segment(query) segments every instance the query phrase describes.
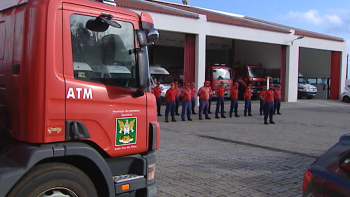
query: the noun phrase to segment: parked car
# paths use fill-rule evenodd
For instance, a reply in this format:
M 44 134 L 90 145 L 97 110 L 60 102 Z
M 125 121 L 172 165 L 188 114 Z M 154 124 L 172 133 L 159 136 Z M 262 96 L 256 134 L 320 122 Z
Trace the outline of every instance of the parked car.
M 328 196 L 332 197 L 334 196 L 341 197 L 350 196 L 350 134 L 340 137 L 339 141 L 328 150 L 311 165 L 306 171 L 304 175 L 304 179 L 302 187 L 303 192 L 303 196 L 307 197 L 316 196 Z
M 345 87 L 345 92 L 341 94 L 341 100 L 344 102 L 350 102 L 350 89 L 347 87 Z

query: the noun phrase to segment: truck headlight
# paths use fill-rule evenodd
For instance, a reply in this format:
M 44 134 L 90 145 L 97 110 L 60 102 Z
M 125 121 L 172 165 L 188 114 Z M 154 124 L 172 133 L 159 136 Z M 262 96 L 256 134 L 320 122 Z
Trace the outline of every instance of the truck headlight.
M 148 173 L 147 180 L 149 181 L 153 179 L 154 179 L 155 175 L 155 164 L 152 164 L 148 166 Z

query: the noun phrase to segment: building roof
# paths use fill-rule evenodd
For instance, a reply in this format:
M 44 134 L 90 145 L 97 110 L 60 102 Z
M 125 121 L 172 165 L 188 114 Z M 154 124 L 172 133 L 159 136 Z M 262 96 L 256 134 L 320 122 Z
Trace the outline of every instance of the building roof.
M 343 38 L 336 37 L 293 27 L 272 22 L 247 16 L 240 15 L 213 10 L 186 5 L 176 4 L 158 0 L 115 0 L 116 4 L 121 7 L 132 9 L 158 13 L 164 14 L 195 19 L 199 19 L 199 15 L 205 15 L 208 22 L 212 22 L 230 25 L 263 30 L 284 33 L 290 33 L 295 29 L 295 35 L 302 35 L 307 37 L 311 37 L 321 39 L 344 42 Z

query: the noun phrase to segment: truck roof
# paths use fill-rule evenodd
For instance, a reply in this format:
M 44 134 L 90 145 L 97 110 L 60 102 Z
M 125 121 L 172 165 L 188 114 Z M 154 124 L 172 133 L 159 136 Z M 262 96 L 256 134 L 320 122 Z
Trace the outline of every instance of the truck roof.
M 73 62 L 74 70 L 79 70 L 92 71 L 92 69 L 87 63 L 81 62 Z
M 113 4 L 112 0 L 84 0 L 82 1 L 88 2 L 105 4 L 110 6 L 111 5 L 115 7 L 115 9 L 122 10 L 123 10 L 123 13 L 126 14 L 133 16 L 140 16 L 137 13 L 126 8 L 123 8 L 112 5 Z M 0 0 L 0 11 L 4 10 L 23 4 L 27 3 L 31 0 Z M 72 1 L 70 0 L 52 0 L 50 1 L 56 1 L 72 3 Z M 47 1 L 48 3 L 50 0 Z M 79 1 L 81 0 L 76 0 Z
M 122 73 L 129 74 L 131 73 L 130 70 L 123 66 L 106 66 L 106 67 L 110 74 L 111 73 Z
M 158 66 L 150 66 L 149 69 L 150 74 L 170 74 L 165 68 Z

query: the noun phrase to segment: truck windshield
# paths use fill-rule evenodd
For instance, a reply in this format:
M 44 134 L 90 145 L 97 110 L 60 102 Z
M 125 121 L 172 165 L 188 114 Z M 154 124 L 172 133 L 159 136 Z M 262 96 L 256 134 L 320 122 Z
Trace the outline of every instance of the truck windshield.
M 88 75 L 92 77 L 83 78 L 75 77 L 76 79 L 94 81 L 100 83 L 117 86 L 136 88 L 136 80 L 134 72 L 136 63 L 135 56 L 135 45 L 134 28 L 131 22 L 116 21 L 121 27 L 106 26 L 109 28 L 94 28 L 97 30 L 93 32 L 92 28 L 86 28 L 88 21 L 96 20 L 96 17 L 74 14 L 70 18 L 71 37 L 73 62 L 78 64 L 76 65 L 85 65 L 91 68 L 90 70 L 101 72 L 101 68 L 109 66 L 122 66 L 128 69 L 131 74 L 126 75 L 122 73 L 115 73 L 110 75 L 101 75 L 101 73 L 94 73 L 97 75 Z M 76 72 L 75 67 L 74 70 Z
M 167 74 L 153 74 L 151 75 L 152 77 L 154 82 L 157 83 L 155 82 L 160 82 L 162 84 L 169 84 L 173 82 L 173 77 L 172 79 L 171 75 Z
M 265 78 L 266 76 L 266 72 L 264 68 L 258 67 L 248 67 L 248 70 L 250 77 L 257 78 Z
M 212 68 L 213 78 L 213 79 L 218 80 L 222 80 L 222 79 L 226 80 L 230 80 L 231 78 L 231 73 L 230 69 L 224 68 L 214 68 L 213 70 Z

